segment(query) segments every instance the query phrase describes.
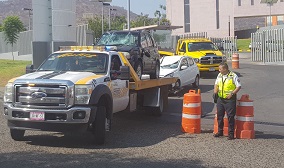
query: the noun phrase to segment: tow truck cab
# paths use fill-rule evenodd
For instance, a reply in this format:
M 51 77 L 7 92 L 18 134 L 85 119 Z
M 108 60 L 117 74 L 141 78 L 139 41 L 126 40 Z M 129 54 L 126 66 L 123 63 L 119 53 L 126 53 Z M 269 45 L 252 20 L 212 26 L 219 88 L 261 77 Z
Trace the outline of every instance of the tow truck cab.
M 12 139 L 21 141 L 24 137 L 25 130 L 30 130 L 53 131 L 58 132 L 91 131 L 94 135 L 94 144 L 102 144 L 105 142 L 105 133 L 111 129 L 112 114 L 121 111 L 134 111 L 140 108 L 146 107 L 156 115 L 161 115 L 167 102 L 167 98 L 168 85 L 175 83 L 176 78 L 164 79 L 150 79 L 144 81 L 140 80 L 129 62 L 122 52 L 107 50 L 107 48 L 90 46 L 69 46 L 67 47 L 61 47 L 61 50 L 53 53 L 35 70 L 30 66 L 29 73 L 19 77 L 10 80 L 5 88 L 4 99 L 4 116 L 7 120 L 8 125 Z M 117 70 L 113 66 L 113 57 L 117 60 Z

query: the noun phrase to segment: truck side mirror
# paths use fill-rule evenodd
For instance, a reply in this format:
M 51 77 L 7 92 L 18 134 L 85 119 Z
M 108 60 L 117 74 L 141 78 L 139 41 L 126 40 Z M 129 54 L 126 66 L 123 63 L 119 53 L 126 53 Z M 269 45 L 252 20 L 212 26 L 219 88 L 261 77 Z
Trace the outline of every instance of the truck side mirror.
M 120 72 L 119 70 L 120 73 L 117 77 L 117 79 L 126 80 L 130 80 L 130 70 L 129 66 L 120 66 Z
M 33 72 L 35 72 L 34 65 L 32 63 L 31 65 L 27 65 L 26 68 L 26 74 Z

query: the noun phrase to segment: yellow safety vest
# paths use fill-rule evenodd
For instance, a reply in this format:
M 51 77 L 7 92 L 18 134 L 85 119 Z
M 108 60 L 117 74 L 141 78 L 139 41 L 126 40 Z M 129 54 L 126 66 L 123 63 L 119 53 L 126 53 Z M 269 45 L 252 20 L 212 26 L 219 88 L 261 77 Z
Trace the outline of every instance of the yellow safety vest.
M 222 98 L 225 98 L 235 90 L 236 86 L 233 81 L 233 78 L 235 74 L 233 72 L 229 72 L 228 76 L 223 82 L 223 76 L 220 72 L 217 78 L 218 80 L 218 86 L 219 90 L 218 92 L 218 96 Z

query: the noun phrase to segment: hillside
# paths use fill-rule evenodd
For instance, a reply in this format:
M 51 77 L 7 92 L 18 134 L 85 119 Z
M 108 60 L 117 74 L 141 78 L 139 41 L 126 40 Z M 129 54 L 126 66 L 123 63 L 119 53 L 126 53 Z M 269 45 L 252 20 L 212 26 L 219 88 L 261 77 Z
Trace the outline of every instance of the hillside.
M 2 23 L 3 19 L 10 15 L 15 15 L 19 16 L 19 17 L 26 27 L 27 25 L 28 27 L 29 20 L 28 11 L 24 11 L 21 9 L 26 8 L 32 8 L 32 0 L 8 0 L 6 1 L 0 1 L 0 23 Z M 87 20 L 83 17 L 90 16 L 94 16 L 96 15 L 101 16 L 102 7 L 102 3 L 91 2 L 88 0 L 76 0 L 77 6 L 76 5 L 77 22 L 78 24 L 83 23 Z M 123 16 L 127 17 L 127 10 L 122 7 L 114 6 L 110 6 L 111 8 L 115 8 L 117 10 L 113 12 L 113 15 L 119 16 Z M 109 6 L 106 6 L 104 12 L 104 16 L 108 16 L 109 11 Z M 131 20 L 136 18 L 138 15 L 134 13 L 131 12 L 130 17 L 131 15 Z

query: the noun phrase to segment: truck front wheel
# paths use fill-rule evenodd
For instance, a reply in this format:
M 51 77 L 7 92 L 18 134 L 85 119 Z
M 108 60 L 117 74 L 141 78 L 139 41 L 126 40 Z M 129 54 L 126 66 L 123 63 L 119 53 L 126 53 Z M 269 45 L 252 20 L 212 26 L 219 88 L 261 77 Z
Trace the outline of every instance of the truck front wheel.
M 25 130 L 15 129 L 10 129 L 10 134 L 13 140 L 18 141 L 19 141 L 23 140 L 24 136 Z
M 94 135 L 94 142 L 96 145 L 100 145 L 104 144 L 105 140 L 106 128 L 106 108 L 103 106 L 99 106 L 97 110 L 97 111 L 94 123 L 92 124 L 93 126 L 93 131 L 92 131 Z

